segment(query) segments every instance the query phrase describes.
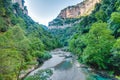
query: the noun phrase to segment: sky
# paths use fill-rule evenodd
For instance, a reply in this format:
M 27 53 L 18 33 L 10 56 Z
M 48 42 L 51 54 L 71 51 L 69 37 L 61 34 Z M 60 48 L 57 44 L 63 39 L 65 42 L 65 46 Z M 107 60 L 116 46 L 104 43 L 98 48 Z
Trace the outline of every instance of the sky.
M 48 23 L 49 22 L 56 18 L 62 9 L 66 8 L 66 7 L 80 3 L 80 2 L 84 0 L 25 0 L 25 4 L 27 7 L 28 11 L 28 15 L 34 20 L 40 24 L 46 25 L 47 27 Z

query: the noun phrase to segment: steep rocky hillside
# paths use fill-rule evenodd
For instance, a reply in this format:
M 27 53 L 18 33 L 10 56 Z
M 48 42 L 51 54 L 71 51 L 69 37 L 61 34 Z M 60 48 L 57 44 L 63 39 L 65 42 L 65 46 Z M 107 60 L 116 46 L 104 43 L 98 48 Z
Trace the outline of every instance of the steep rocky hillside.
M 21 9 L 22 8 L 23 10 L 24 6 L 24 0 L 12 0 L 12 3 L 18 3 Z
M 59 15 L 58 14 L 58 18 L 75 18 L 81 16 L 87 15 L 91 13 L 91 12 L 94 8 L 96 3 L 99 3 L 100 0 L 86 0 L 76 5 L 70 6 L 62 10 L 61 11 Z
M 78 19 L 82 16 L 85 16 L 90 14 L 92 11 L 92 9 L 93 11 L 96 4 L 97 3 L 101 2 L 99 1 L 101 0 L 86 0 L 76 5 L 70 6 L 62 10 L 61 11 L 59 15 L 58 14 L 57 18 L 50 22 L 49 23 L 49 27 L 50 29 L 57 28 L 64 28 L 73 26 L 75 24 L 80 22 L 82 20 Z
M 104 74 L 104 70 L 106 76 L 106 73 L 112 77 L 116 77 L 118 79 L 107 79 L 110 80 L 120 80 L 120 61 L 119 63 L 120 57 L 120 0 L 101 0 L 100 3 L 96 4 L 95 8 L 90 15 L 84 16 L 80 22 L 81 23 L 79 23 L 72 27 L 70 27 L 63 29 L 51 29 L 52 33 L 56 36 L 57 36 L 58 40 L 64 45 L 62 46 L 68 46 L 69 50 L 73 52 L 77 57 L 78 55 L 78 60 L 82 63 L 87 65 L 97 70 L 99 70 L 103 71 L 99 74 Z M 90 79 L 93 80 L 95 79 Z M 102 80 L 101 78 L 100 80 Z
M 12 0 L 12 2 L 11 0 L 12 4 L 18 4 L 19 6 L 23 11 L 23 13 L 28 15 L 28 11 L 25 5 L 24 4 L 25 1 L 23 0 Z M 15 9 L 14 11 L 15 15 L 17 12 Z

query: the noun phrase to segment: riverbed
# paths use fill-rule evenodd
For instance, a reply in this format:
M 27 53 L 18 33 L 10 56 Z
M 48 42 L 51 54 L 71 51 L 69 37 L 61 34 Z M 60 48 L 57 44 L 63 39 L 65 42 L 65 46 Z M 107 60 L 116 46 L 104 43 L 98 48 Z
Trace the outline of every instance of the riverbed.
M 41 70 L 49 69 L 52 70 L 53 74 L 49 77 L 45 80 L 112 80 L 112 79 L 101 76 L 89 70 L 89 68 L 86 68 L 82 67 L 80 63 L 77 62 L 79 61 L 77 61 L 75 56 L 74 56 L 69 52 L 64 51 L 61 49 L 54 49 L 56 50 L 52 50 L 50 53 L 52 56 L 52 58 L 44 62 L 42 66 L 30 73 L 28 76 L 34 76 L 35 74 L 36 73 Z

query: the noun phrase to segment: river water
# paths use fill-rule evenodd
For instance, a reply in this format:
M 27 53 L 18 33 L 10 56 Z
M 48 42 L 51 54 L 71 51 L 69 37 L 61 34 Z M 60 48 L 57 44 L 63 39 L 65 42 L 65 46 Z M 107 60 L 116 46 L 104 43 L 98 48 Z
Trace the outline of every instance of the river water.
M 106 78 L 94 73 L 95 72 L 89 71 L 89 67 L 88 69 L 86 68 L 81 67 L 81 65 L 79 64 L 74 56 L 71 57 L 71 53 L 69 52 L 62 51 L 62 49 L 56 49 L 50 52 L 50 53 L 52 56 L 52 58 L 44 62 L 44 64 L 40 67 L 34 71 L 29 74 L 29 76 L 32 75 L 34 75 L 37 71 L 47 69 L 51 69 L 53 72 L 52 76 L 49 77 L 48 80 L 111 80 L 113 79 Z

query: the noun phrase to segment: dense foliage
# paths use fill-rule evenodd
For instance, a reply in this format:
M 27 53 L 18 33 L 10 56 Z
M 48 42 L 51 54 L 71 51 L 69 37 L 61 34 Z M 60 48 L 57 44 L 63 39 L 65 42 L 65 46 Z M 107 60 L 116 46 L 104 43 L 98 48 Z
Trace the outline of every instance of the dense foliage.
M 60 18 L 58 17 L 51 22 L 49 22 L 49 26 L 60 26 L 67 25 L 75 23 L 75 22 L 80 20 L 81 18 L 82 17 L 78 18 Z
M 46 69 L 44 70 L 40 70 L 36 73 L 33 75 L 27 77 L 23 80 L 47 80 L 49 77 L 50 79 L 50 77 L 53 73 L 54 72 L 50 69 Z
M 101 3 L 97 4 L 96 5 L 95 10 L 89 15 L 83 18 L 83 20 L 77 25 L 77 29 L 75 30 L 79 30 L 70 38 L 69 45 L 69 49 L 79 57 L 79 61 L 83 63 L 88 65 L 97 69 L 107 70 L 109 71 L 113 71 L 114 74 L 119 74 L 120 76 L 120 66 L 119 61 L 120 59 L 119 55 L 119 51 L 120 43 L 119 45 L 120 29 L 120 1 L 118 0 L 101 0 Z
M 45 51 L 53 49 L 58 46 L 58 43 L 54 37 L 43 27 L 37 23 L 35 22 L 25 13 L 23 12 L 27 9 L 24 9 L 24 10 L 20 8 L 18 3 L 12 3 L 11 0 L 0 0 L 0 80 L 16 80 L 18 79 L 20 74 L 22 70 L 27 69 L 29 66 L 34 65 L 35 65 L 34 63 L 38 60 L 40 65 L 44 60 L 45 60 L 51 57 L 48 52 Z
M 95 8 L 90 15 L 81 17 L 80 20 L 81 20 L 80 23 L 77 24 L 72 27 L 63 29 L 55 29 L 50 31 L 58 38 L 58 39 L 62 46 L 69 46 L 70 51 L 71 51 L 76 55 L 78 56 L 78 60 L 82 63 L 86 64 L 94 68 L 102 70 L 107 70 L 112 72 L 115 74 L 119 74 L 120 76 L 120 64 L 119 62 L 120 58 L 119 51 L 120 43 L 119 45 L 120 29 L 120 0 L 101 0 L 101 2 L 96 4 Z
M 63 25 L 63 23 L 68 24 L 72 24 L 78 20 L 80 21 L 80 22 L 73 26 L 65 29 L 61 29 L 57 30 L 58 29 L 51 30 L 51 34 L 43 25 L 40 25 L 32 20 L 24 11 L 26 10 L 26 6 L 23 11 L 20 7 L 18 3 L 13 4 L 10 0 L 0 0 L 0 80 L 14 80 L 19 79 L 22 70 L 27 69 L 30 65 L 35 65 L 34 62 L 38 61 L 39 63 L 40 64 L 51 57 L 47 51 L 46 53 L 46 50 L 50 50 L 55 48 L 58 47 L 65 46 L 69 46 L 70 51 L 71 51 L 76 55 L 78 56 L 78 60 L 82 63 L 86 64 L 96 69 L 112 71 L 111 72 L 116 75 L 120 75 L 120 22 L 120 0 L 101 0 L 101 2 L 97 4 L 95 8 L 90 15 L 75 19 L 67 19 L 65 20 L 57 19 L 55 25 Z M 28 77 L 31 79 L 34 77 Z M 38 75 L 35 77 L 39 77 Z

